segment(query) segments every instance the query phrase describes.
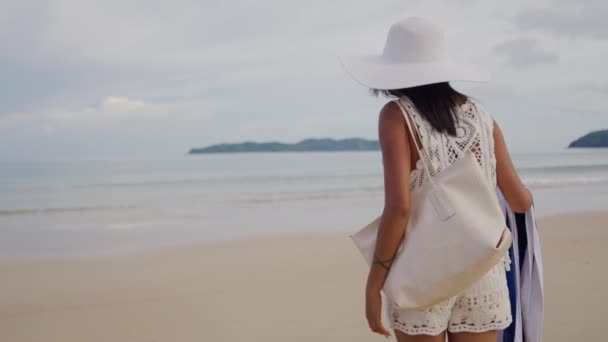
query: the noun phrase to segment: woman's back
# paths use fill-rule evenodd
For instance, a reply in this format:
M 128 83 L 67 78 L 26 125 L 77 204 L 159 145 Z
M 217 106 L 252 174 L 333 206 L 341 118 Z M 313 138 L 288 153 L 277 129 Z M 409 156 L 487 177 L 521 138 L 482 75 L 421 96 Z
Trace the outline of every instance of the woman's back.
M 381 109 L 378 122 L 379 143 L 382 153 L 385 195 L 384 206 L 373 257 L 374 261 L 370 270 L 366 287 L 366 317 L 372 331 L 388 336 L 388 331 L 383 327 L 380 312 L 382 306 L 380 293 L 402 240 L 407 236 L 410 218 L 415 217 L 412 190 L 416 191 L 430 179 L 420 158 L 428 156 L 429 171 L 433 176 L 443 171 L 455 161 L 473 153 L 488 181 L 488 185 L 498 185 L 511 209 L 524 212 L 531 206 L 532 198 L 519 177 L 510 158 L 501 130 L 490 114 L 472 100 L 449 85 L 449 81 L 488 81 L 488 73 L 474 65 L 446 60 L 443 28 L 424 18 L 414 17 L 395 22 L 389 30 L 382 53 L 373 55 L 343 56 L 339 59 L 348 73 L 359 83 L 370 89 L 373 93 L 402 99 L 402 107 L 391 101 Z M 508 326 L 512 320 L 504 265 L 498 262 L 492 270 L 460 294 L 424 310 L 400 309 L 394 302 L 388 314 L 399 341 L 445 341 L 446 334 L 456 341 L 497 341 L 497 331 Z M 409 113 L 421 138 L 409 133 L 401 109 Z M 442 248 L 450 248 L 449 241 L 440 239 Z M 417 141 L 422 145 L 421 157 L 414 145 Z
M 455 161 L 465 156 L 471 152 L 475 153 L 476 158 L 490 184 L 495 188 L 497 183 L 496 174 L 496 160 L 494 152 L 493 125 L 493 118 L 481 105 L 470 98 L 465 102 L 458 106 L 454 113 L 456 117 L 456 127 L 457 135 L 455 136 L 436 130 L 431 124 L 416 108 L 412 101 L 406 97 L 402 95 L 401 102 L 416 124 L 422 143 L 422 153 L 426 153 L 430 160 L 431 173 L 435 175 L 443 170 Z M 415 191 L 428 181 L 428 175 L 423 169 L 423 161 L 419 158 L 410 176 L 410 190 Z

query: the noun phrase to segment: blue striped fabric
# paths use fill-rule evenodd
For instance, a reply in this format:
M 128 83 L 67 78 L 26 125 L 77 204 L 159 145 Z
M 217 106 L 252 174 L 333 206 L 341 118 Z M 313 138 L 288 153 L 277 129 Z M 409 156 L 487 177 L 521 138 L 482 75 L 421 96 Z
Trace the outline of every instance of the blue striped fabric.
M 519 253 L 518 254 L 519 264 L 517 265 L 513 262 L 510 270 L 506 272 L 507 282 L 509 290 L 509 294 L 511 305 L 511 311 L 513 319 L 513 323 L 499 334 L 498 338 L 498 342 L 507 342 L 524 341 L 523 325 L 521 330 L 522 336 L 516 339 L 516 324 L 518 324 L 516 319 L 517 303 L 517 292 L 519 288 L 516 277 L 516 267 L 522 269 L 524 258 L 528 244 L 527 239 L 527 231 L 525 213 L 515 213 L 515 226 L 517 230 L 517 240 L 512 243 L 517 244 Z M 506 226 L 511 230 L 513 230 L 513 225 L 509 220 L 507 215 L 505 215 Z M 514 246 L 513 244 L 509 250 L 509 255 L 512 261 L 514 261 Z
M 513 319 L 513 323 L 499 334 L 499 341 L 506 342 L 514 342 L 515 338 L 516 312 L 516 294 L 517 288 L 515 271 L 515 267 L 511 267 L 511 269 L 506 272 L 507 282 L 509 291 L 509 295 L 511 304 L 511 311 Z M 514 257 L 514 249 L 512 245 L 509 250 L 509 255 L 511 260 L 515 260 Z M 510 223 L 506 214 L 506 223 L 507 227 L 512 230 Z

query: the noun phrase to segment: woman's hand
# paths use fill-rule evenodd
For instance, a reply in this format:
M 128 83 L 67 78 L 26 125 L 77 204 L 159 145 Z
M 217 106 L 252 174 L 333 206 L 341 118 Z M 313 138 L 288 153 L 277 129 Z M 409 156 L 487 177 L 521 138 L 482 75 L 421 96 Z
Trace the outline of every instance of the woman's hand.
M 370 329 L 374 332 L 383 335 L 389 339 L 390 332 L 384 328 L 381 318 L 382 307 L 382 303 L 381 290 L 368 287 L 366 289 L 366 316 Z

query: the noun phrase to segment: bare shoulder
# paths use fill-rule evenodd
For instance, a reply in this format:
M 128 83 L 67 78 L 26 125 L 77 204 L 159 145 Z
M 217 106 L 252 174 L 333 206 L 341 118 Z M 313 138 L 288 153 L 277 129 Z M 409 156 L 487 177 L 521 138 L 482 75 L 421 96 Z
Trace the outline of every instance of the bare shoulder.
M 389 127 L 398 123 L 403 122 L 403 115 L 399 106 L 395 101 L 388 101 L 381 109 L 379 115 L 379 124 L 382 128 L 382 126 L 387 126 Z
M 406 144 L 406 139 L 402 138 L 407 134 L 403 114 L 399 105 L 393 101 L 388 101 L 382 108 L 379 113 L 378 132 L 380 146 L 384 152 L 389 153 L 388 151 L 392 151 L 397 155 L 402 154 L 402 145 Z

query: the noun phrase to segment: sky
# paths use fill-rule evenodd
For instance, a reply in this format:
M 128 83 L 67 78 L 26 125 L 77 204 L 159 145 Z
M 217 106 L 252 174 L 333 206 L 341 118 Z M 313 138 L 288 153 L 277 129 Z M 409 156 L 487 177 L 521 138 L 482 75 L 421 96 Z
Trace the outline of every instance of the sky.
M 184 156 L 190 148 L 225 142 L 262 141 L 296 142 L 302 139 L 359 137 L 377 139 L 378 112 L 388 98 L 374 97 L 345 73 L 336 56 L 344 54 L 381 53 L 390 24 L 410 16 L 425 16 L 445 29 L 448 57 L 456 61 L 479 63 L 492 71 L 492 80 L 484 84 L 457 82 L 454 87 L 480 100 L 498 121 L 512 153 L 563 149 L 570 141 L 592 130 L 608 128 L 608 72 L 604 62 L 608 59 L 608 4 L 604 1 L 549 0 L 545 1 L 417 0 L 406 1 L 314 0 L 305 1 L 103 0 L 0 0 L 0 160 L 158 159 Z

